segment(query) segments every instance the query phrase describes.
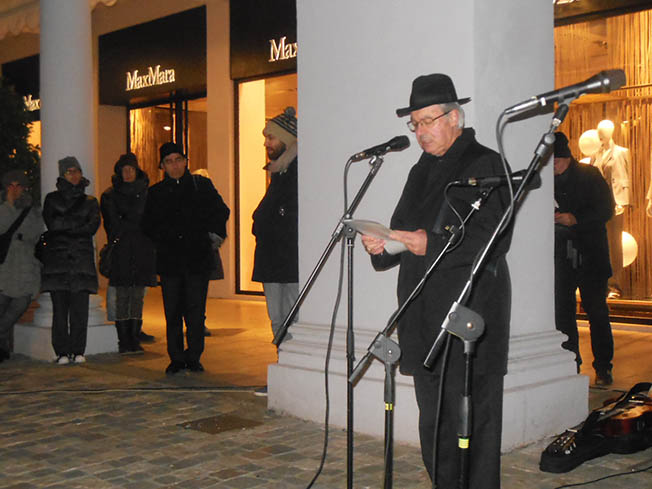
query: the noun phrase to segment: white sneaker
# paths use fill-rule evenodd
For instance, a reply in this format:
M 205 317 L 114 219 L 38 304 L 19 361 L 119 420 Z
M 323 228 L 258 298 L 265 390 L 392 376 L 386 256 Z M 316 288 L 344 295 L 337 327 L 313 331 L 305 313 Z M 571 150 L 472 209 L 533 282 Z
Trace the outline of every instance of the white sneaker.
M 73 363 L 85 363 L 86 361 L 86 359 L 84 355 L 75 355 L 73 359 L 72 358 Z
M 55 363 L 59 365 L 64 365 L 69 363 L 70 361 L 68 357 L 63 355 L 62 356 L 58 356 L 55 360 Z

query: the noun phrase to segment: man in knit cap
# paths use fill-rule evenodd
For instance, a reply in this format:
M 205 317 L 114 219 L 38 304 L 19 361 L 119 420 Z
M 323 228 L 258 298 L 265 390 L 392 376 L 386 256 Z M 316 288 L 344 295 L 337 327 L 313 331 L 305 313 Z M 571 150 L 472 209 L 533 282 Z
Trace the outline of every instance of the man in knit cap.
M 268 313 L 274 335 L 278 331 L 298 296 L 298 208 L 297 185 L 297 121 L 294 107 L 287 107 L 284 112 L 268 121 L 263 131 L 265 139 L 264 145 L 270 162 L 263 168 L 271 173 L 270 184 L 263 198 L 254 212 L 252 232 L 256 238 L 256 245 L 252 281 L 262 282 L 266 299 Z M 260 395 L 266 395 L 267 389 L 256 391 Z
M 554 150 L 555 242 L 555 310 L 556 328 L 568 336 L 568 340 L 562 343 L 562 347 L 575 353 L 578 370 L 582 361 L 580 354 L 576 313 L 576 290 L 579 286 L 583 306 L 589 319 L 591 342 L 594 359 L 593 366 L 596 373 L 595 384 L 605 386 L 612 384 L 613 339 L 606 300 L 609 279 L 611 272 L 606 224 L 612 216 L 615 205 L 610 188 L 596 167 L 580 164 L 572 157 L 565 134 L 557 131 Z

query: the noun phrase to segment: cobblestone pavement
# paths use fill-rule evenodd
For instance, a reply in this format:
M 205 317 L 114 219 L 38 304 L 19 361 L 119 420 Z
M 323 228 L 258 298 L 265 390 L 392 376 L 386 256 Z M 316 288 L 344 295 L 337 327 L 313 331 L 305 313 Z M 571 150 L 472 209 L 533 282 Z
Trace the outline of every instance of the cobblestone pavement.
M 265 398 L 255 397 L 251 388 L 224 386 L 209 374 L 182 374 L 170 378 L 160 374 L 144 376 L 125 367 L 125 361 L 116 354 L 92 355 L 84 365 L 60 366 L 16 356 L 0 365 L 0 487 L 13 489 L 36 488 L 61 489 L 84 488 L 100 489 L 109 488 L 230 488 L 298 489 L 307 487 L 319 464 L 323 443 L 323 426 L 267 411 Z M 586 463 L 567 474 L 551 474 L 538 471 L 538 461 L 541 451 L 551 439 L 503 455 L 503 489 L 549 489 L 652 466 L 652 449 L 630 455 L 609 455 Z M 355 449 L 354 488 L 382 488 L 383 472 L 383 440 L 356 434 Z M 394 464 L 394 487 L 398 489 L 426 489 L 430 486 L 416 447 L 396 444 Z M 332 429 L 324 471 L 313 487 L 317 489 L 346 488 L 346 433 L 339 429 Z M 652 488 L 652 471 L 614 478 L 586 486 L 595 489 Z

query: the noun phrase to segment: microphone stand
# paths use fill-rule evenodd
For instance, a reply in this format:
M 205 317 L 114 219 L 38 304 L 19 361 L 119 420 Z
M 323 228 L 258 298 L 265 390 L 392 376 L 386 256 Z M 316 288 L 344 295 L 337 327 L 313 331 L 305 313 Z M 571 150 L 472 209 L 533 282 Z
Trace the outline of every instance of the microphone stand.
M 479 188 L 478 197 L 464 219 L 461 227 L 453 227 L 446 229 L 450 234 L 449 239 L 439 254 L 427 269 L 423 277 L 400 307 L 393 313 L 383 331 L 379 332 L 369 346 L 367 352 L 355 368 L 349 378 L 349 382 L 352 386 L 366 369 L 374 357 L 382 361 L 385 367 L 385 386 L 384 391 L 385 413 L 385 454 L 384 489 L 392 489 L 393 481 L 393 426 L 395 383 L 395 363 L 399 360 L 400 354 L 399 345 L 389 338 L 398 320 L 422 289 L 427 280 L 446 254 L 460 237 L 461 231 L 472 215 L 478 211 L 493 189 L 489 188 Z
M 354 360 L 353 301 L 353 254 L 356 231 L 345 225 L 343 221 L 351 218 L 383 163 L 383 155 L 374 155 L 369 162 L 371 169 L 348 208 L 339 220 L 329 242 L 300 292 L 295 302 L 281 326 L 275 335 L 273 342 L 277 346 L 281 344 L 298 310 L 322 269 L 334 247 L 344 234 L 346 238 L 348 270 L 348 305 L 346 343 L 347 369 L 347 489 L 353 489 L 353 384 L 348 380 L 351 375 Z
M 474 280 L 508 221 L 513 217 L 516 207 L 533 174 L 540 170 L 542 160 L 544 155 L 548 154 L 555 141 L 554 132 L 568 113 L 568 105 L 565 101 L 559 105 L 549 129 L 542 137 L 536 149 L 523 179 L 513 197 L 512 204 L 506 210 L 491 236 L 474 263 L 470 276 L 458 298 L 452 305 L 444 321 L 441 326 L 441 330 L 423 363 L 425 367 L 430 369 L 439 353 L 446 333 L 457 336 L 464 341 L 465 370 L 463 394 L 460 406 L 460 421 L 458 435 L 458 446 L 460 450 L 460 489 L 468 489 L 469 477 L 468 469 L 469 465 L 470 439 L 472 424 L 472 397 L 471 392 L 472 366 L 472 359 L 475 349 L 475 343 L 484 331 L 484 320 L 479 314 L 464 306 L 467 300 Z

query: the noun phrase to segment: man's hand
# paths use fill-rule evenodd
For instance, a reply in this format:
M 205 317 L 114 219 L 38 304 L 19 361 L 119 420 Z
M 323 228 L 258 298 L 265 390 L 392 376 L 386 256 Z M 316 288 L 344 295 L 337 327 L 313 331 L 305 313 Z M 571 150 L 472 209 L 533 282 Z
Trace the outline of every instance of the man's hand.
M 419 229 L 416 231 L 400 231 L 392 230 L 390 234 L 391 239 L 404 243 L 410 252 L 416 255 L 423 256 L 426 254 L 427 244 L 427 235 L 425 229 Z
M 555 223 L 563 225 L 568 227 L 576 225 L 577 221 L 575 217 L 572 213 L 563 213 L 555 212 Z
M 368 235 L 361 235 L 361 240 L 365 249 L 369 254 L 374 255 L 382 254 L 384 250 L 385 240 L 379 238 L 375 238 Z

